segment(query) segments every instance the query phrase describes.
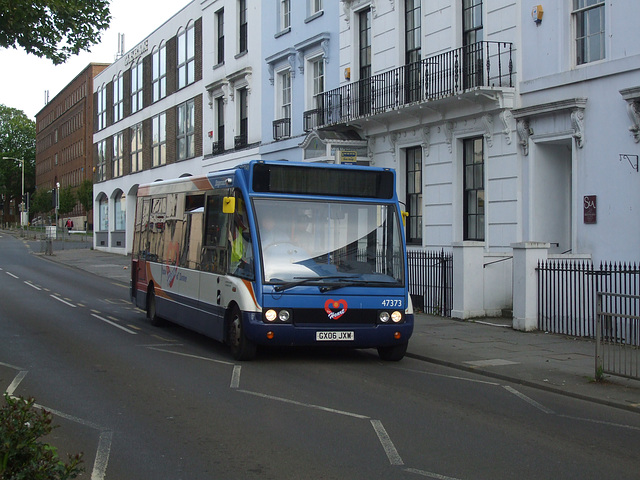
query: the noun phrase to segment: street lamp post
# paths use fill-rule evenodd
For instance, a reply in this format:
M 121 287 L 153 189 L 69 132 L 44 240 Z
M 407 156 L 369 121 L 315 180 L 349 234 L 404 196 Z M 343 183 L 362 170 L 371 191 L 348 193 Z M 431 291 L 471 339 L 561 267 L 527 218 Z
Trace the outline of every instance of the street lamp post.
M 3 160 L 12 160 L 17 161 L 21 163 L 22 182 L 21 195 L 21 206 L 20 210 L 21 214 L 21 226 L 23 226 L 29 221 L 25 222 L 25 218 L 24 187 L 24 177 L 25 163 L 24 159 L 20 159 L 12 157 L 2 157 Z

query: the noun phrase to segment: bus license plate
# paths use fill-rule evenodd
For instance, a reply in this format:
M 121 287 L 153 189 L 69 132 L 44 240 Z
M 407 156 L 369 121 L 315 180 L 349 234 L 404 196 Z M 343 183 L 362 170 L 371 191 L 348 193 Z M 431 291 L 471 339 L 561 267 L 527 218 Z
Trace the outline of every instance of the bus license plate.
M 354 331 L 320 331 L 316 333 L 316 341 L 354 341 Z

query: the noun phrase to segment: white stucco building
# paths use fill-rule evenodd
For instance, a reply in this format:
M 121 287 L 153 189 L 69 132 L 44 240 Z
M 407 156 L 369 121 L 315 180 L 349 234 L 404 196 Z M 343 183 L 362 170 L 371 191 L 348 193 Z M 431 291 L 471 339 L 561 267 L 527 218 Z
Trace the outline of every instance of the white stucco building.
M 248 1 L 194 0 L 148 35 L 145 39 L 103 71 L 94 81 L 94 101 L 96 116 L 94 124 L 94 248 L 124 254 L 131 253 L 136 192 L 139 185 L 159 180 L 199 174 L 245 159 L 256 157 L 261 134 L 259 113 L 261 59 L 260 30 L 261 3 Z

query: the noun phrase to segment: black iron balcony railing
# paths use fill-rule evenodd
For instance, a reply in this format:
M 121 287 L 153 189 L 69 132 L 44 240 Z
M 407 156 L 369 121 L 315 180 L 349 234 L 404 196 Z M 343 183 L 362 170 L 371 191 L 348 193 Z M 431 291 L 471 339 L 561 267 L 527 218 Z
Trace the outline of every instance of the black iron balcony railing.
M 212 143 L 212 153 L 213 155 L 220 154 L 224 153 L 225 149 L 224 148 L 224 139 L 220 140 Z
M 361 80 L 320 94 L 317 98 L 320 108 L 315 111 L 305 112 L 305 119 L 313 116 L 318 127 L 345 122 L 395 109 L 418 102 L 426 102 L 460 94 L 468 90 L 484 87 L 513 87 L 512 43 L 503 42 L 480 42 L 437 55 L 379 74 Z
M 303 127 L 305 132 L 308 132 L 319 126 L 321 117 L 323 110 L 318 108 L 314 109 L 303 112 Z
M 246 134 L 240 134 L 242 135 L 235 136 L 234 139 L 234 149 L 240 149 L 244 148 L 248 146 L 248 139 Z
M 273 136 L 274 140 L 279 140 L 285 138 L 289 138 L 291 135 L 291 118 L 284 118 L 273 121 Z

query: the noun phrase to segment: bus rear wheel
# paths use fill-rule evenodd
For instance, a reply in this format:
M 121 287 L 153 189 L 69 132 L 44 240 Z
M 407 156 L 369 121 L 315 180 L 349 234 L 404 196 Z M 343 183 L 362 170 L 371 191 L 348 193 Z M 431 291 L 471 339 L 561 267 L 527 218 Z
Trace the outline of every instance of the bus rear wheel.
M 238 307 L 234 307 L 231 312 L 229 321 L 228 332 L 228 341 L 232 354 L 235 359 L 240 361 L 247 360 L 251 360 L 256 357 L 257 345 L 247 338 L 243 328 L 241 312 Z
M 379 356 L 382 360 L 389 361 L 400 361 L 405 355 L 408 347 L 408 343 L 401 344 L 387 347 L 378 347 L 378 352 Z
M 148 293 L 147 300 L 146 304 L 147 306 L 146 316 L 150 324 L 154 326 L 162 326 L 165 322 L 157 315 L 156 308 L 156 302 L 155 293 L 153 288 L 151 288 Z

